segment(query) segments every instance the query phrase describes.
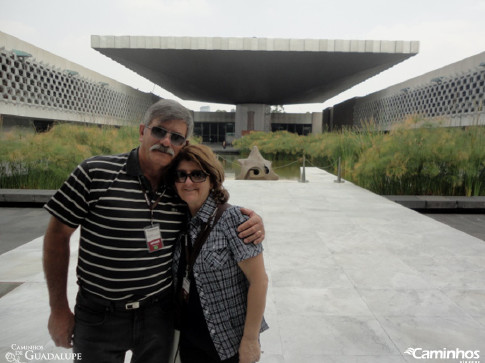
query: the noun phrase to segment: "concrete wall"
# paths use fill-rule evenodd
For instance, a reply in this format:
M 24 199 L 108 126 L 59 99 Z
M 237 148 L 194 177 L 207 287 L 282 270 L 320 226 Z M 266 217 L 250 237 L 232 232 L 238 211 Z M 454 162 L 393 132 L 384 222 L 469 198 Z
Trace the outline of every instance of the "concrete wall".
M 333 123 L 333 127 L 339 129 L 345 128 L 352 127 L 354 122 L 353 118 L 355 105 L 357 101 L 357 98 L 352 98 L 342 103 L 338 104 L 333 107 L 333 116 L 334 114 Z M 339 117 L 334 117 L 337 115 Z
M 413 117 L 424 118 L 428 121 L 444 127 L 457 127 L 473 125 L 485 125 L 485 52 L 476 55 L 382 90 L 363 97 L 348 100 L 324 111 L 326 123 L 333 124 L 334 129 L 347 125 L 361 126 L 368 122 L 376 123 L 381 129 L 386 130 Z M 331 109 L 334 117 L 330 117 Z
M 323 113 L 321 112 L 315 112 L 313 113 L 312 114 L 312 134 L 319 134 L 323 132 Z
M 0 31 L 0 114 L 3 120 L 13 120 L 21 118 L 35 120 L 53 120 L 115 125 L 127 125 L 140 122 L 146 109 L 160 97 L 149 93 L 144 93 L 46 51 Z
M 271 113 L 271 122 L 272 124 L 276 123 L 287 124 L 306 124 L 311 125 L 312 123 L 312 114 L 310 113 Z
M 235 122 L 235 113 L 233 112 L 199 112 L 195 111 L 193 114 L 194 120 L 194 122 L 217 122 L 226 123 Z
M 264 131 L 266 132 L 271 131 L 271 119 L 270 106 L 262 104 L 244 104 L 242 105 L 237 105 L 236 110 L 235 123 L 236 121 L 235 130 L 235 137 L 237 138 L 242 136 L 244 132 L 249 131 Z

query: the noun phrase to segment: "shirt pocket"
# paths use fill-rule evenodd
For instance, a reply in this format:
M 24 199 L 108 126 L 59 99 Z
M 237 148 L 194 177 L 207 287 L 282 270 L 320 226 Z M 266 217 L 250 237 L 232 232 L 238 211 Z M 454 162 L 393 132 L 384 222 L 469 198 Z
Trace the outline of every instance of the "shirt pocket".
M 213 249 L 207 249 L 201 251 L 202 263 L 206 269 L 215 270 L 219 270 L 223 269 L 225 265 L 226 265 L 230 258 L 230 251 L 226 248 L 215 248 Z

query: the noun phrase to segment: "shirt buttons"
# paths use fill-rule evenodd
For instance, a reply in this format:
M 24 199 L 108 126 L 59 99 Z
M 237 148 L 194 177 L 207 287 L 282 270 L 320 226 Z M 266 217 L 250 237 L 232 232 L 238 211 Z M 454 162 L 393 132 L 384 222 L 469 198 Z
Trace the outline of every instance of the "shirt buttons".
M 213 329 L 211 331 L 212 334 L 215 334 L 216 331 Z

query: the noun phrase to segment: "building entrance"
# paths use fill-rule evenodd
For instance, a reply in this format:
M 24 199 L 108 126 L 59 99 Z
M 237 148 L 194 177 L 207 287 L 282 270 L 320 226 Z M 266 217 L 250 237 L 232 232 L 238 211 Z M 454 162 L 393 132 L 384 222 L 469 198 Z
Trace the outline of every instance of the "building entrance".
M 226 138 L 226 134 L 233 134 L 235 129 L 235 123 L 229 122 L 230 123 L 212 122 L 195 122 L 194 127 L 194 136 L 202 136 L 202 141 L 208 143 L 222 143 Z

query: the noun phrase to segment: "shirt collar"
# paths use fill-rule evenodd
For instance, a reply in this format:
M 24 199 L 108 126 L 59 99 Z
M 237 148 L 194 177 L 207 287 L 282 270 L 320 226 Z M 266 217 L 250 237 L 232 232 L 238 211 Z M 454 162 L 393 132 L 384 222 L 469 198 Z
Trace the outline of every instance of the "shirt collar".
M 152 189 L 150 184 L 148 180 L 144 175 L 141 169 L 139 158 L 139 147 L 134 149 L 129 153 L 127 163 L 127 174 L 133 177 L 138 179 L 142 184 L 142 188 L 150 192 Z M 166 185 L 162 184 L 156 192 L 156 194 L 161 194 L 162 190 L 166 190 L 169 189 L 173 192 L 172 188 L 168 188 Z
M 207 223 L 210 219 L 214 212 L 217 207 L 217 203 L 216 202 L 210 194 L 202 206 L 199 210 L 194 217 L 194 219 L 197 219 L 204 223 Z
M 137 177 L 143 175 L 140 165 L 139 160 L 139 148 L 136 148 L 130 151 L 127 162 L 127 174 L 131 176 Z

